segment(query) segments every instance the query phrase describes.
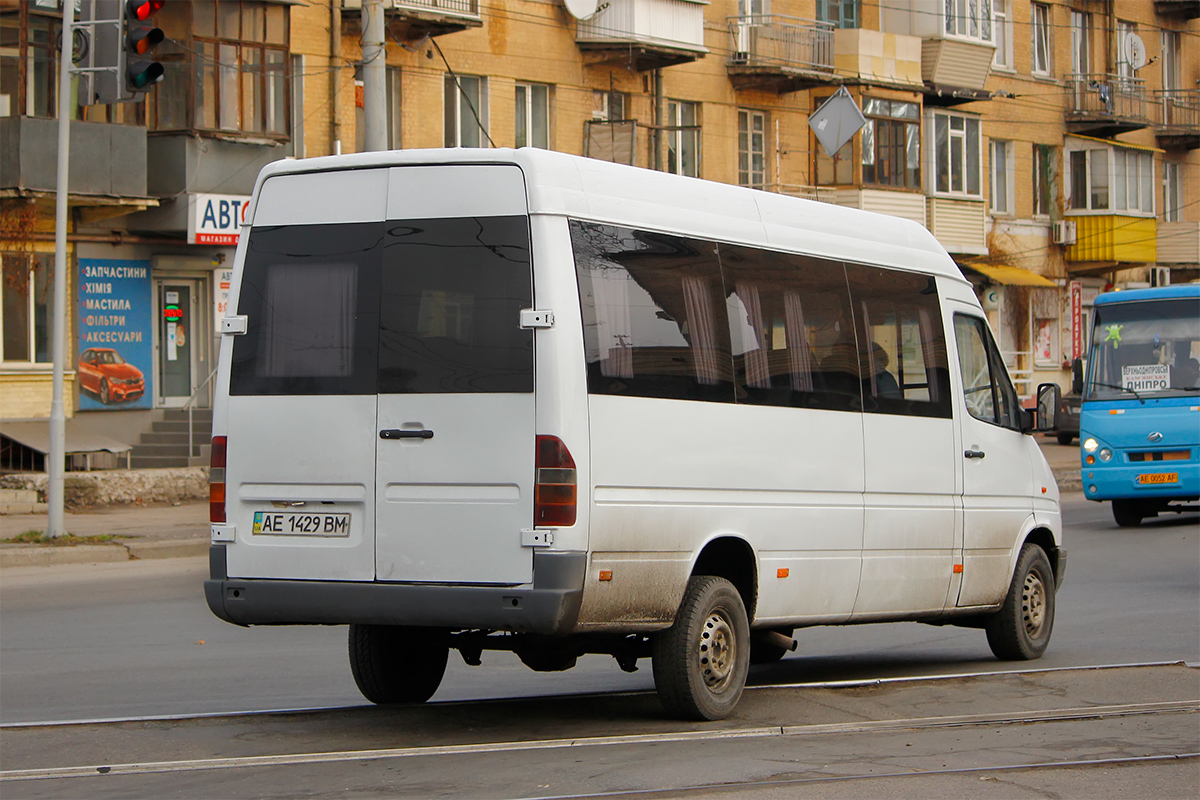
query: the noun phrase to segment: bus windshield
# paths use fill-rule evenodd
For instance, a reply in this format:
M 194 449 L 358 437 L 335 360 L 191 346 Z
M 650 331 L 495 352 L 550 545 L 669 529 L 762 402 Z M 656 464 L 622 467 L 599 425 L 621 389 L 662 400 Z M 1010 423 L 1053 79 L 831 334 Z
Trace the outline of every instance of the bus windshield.
M 1090 374 L 1083 398 L 1089 400 L 1137 399 L 1196 395 L 1200 371 L 1200 301 L 1192 299 L 1165 299 L 1095 305 L 1090 356 Z

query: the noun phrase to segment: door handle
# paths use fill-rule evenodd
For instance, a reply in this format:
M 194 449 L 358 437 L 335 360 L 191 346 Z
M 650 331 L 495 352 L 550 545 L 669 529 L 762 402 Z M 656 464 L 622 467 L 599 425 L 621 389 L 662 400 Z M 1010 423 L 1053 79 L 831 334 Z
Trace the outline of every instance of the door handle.
M 965 451 L 964 456 L 969 459 L 983 459 L 985 456 L 985 452 L 981 450 L 973 449 Z
M 407 429 L 384 429 L 379 432 L 380 439 L 421 439 L 425 440 L 433 438 L 434 434 L 432 430 L 425 429 L 421 430 Z

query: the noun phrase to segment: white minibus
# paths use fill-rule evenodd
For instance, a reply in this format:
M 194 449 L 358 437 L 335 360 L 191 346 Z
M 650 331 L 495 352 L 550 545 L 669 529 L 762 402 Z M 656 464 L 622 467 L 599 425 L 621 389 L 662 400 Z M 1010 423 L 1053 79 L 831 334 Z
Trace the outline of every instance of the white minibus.
M 1040 386 L 1037 411 L 1023 410 L 972 287 L 926 228 L 903 219 L 535 149 L 389 151 L 277 162 L 262 170 L 240 240 L 222 336 L 214 413 L 209 606 L 218 617 L 239 625 L 348 624 L 351 671 L 364 695 L 375 703 L 423 702 L 438 690 L 451 649 L 477 665 L 484 650 L 510 650 L 535 671 L 568 670 L 582 653 L 610 653 L 627 672 L 648 656 L 660 698 L 670 714 L 696 719 L 721 719 L 738 703 L 750 663 L 776 660 L 795 647 L 793 631 L 806 626 L 908 620 L 982 628 L 999 659 L 1037 659 L 1048 646 L 1065 559 L 1056 482 L 1030 432 L 1052 428 L 1058 386 Z

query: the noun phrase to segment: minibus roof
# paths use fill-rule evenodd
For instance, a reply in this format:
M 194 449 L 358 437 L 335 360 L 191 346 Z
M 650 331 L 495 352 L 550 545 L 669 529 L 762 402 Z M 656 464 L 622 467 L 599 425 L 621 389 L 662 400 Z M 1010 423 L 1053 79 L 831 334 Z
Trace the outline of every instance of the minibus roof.
M 746 188 L 535 148 L 507 149 L 454 148 L 384 151 L 273 162 L 262 169 L 254 192 L 257 199 L 263 182 L 278 175 L 403 166 L 470 164 L 514 164 L 524 172 L 530 213 L 554 215 L 660 231 L 682 233 L 706 239 L 737 243 L 923 272 L 966 282 L 957 265 L 927 228 L 911 220 Z M 254 212 L 251 208 L 246 221 L 252 225 Z

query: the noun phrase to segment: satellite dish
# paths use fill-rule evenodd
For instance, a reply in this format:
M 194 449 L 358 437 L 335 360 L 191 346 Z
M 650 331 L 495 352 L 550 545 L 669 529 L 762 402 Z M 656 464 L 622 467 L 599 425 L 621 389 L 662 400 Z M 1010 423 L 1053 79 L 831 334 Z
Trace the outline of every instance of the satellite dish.
M 1139 69 L 1145 66 L 1147 62 L 1145 45 L 1140 36 L 1135 33 L 1131 32 L 1126 35 L 1122 44 L 1122 53 L 1126 62 L 1134 69 Z
M 570 14 L 577 19 L 582 20 L 586 20 L 594 16 L 597 12 L 600 0 L 563 0 L 564 5 Z

